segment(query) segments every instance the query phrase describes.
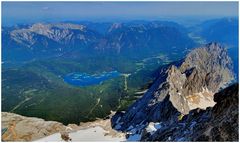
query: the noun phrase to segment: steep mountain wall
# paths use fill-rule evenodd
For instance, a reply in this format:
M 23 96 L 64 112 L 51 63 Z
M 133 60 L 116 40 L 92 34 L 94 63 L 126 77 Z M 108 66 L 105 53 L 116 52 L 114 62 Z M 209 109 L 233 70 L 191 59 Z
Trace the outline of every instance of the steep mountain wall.
M 191 51 L 183 61 L 167 66 L 160 70 L 159 77 L 145 95 L 134 103 L 126 112 L 118 112 L 112 119 L 112 125 L 116 130 L 120 130 L 125 132 L 129 132 L 130 136 L 133 134 L 141 135 L 144 128 L 151 122 L 166 122 L 169 124 L 176 122 L 181 119 L 183 115 L 189 114 L 189 111 L 197 108 L 204 109 L 215 105 L 214 97 L 213 95 L 231 82 L 234 78 L 232 70 L 232 62 L 225 49 L 216 43 L 211 43 Z

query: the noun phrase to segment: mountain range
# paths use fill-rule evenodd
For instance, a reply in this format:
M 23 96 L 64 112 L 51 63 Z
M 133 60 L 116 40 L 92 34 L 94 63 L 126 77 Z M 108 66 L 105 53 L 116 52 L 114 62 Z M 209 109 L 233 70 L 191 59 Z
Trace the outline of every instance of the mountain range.
M 34 59 L 43 58 L 55 57 L 59 56 L 64 57 L 68 57 L 73 55 L 77 52 L 79 57 L 83 54 L 105 53 L 131 55 L 140 56 L 147 55 L 162 51 L 168 52 L 172 50 L 177 52 L 185 50 L 191 47 L 194 42 L 188 37 L 185 29 L 177 23 L 156 21 L 157 22 L 133 23 L 113 23 L 109 24 L 107 29 L 104 33 L 82 24 L 62 23 L 48 24 L 44 23 L 40 23 L 15 27 L 7 27 L 2 29 L 3 45 L 3 61 L 26 61 Z M 102 27 L 102 25 L 97 23 L 95 26 Z M 137 51 L 138 55 L 135 54 Z
M 21 140 L 32 140 L 28 137 L 36 139 L 65 130 L 68 125 L 76 127 L 85 122 L 94 121 L 100 118 L 115 130 L 126 135 L 126 141 L 238 141 L 238 132 L 238 80 L 238 20 L 234 18 L 225 18 L 206 21 L 200 24 L 188 28 L 171 21 L 141 21 L 96 23 L 92 22 L 76 22 L 71 21 L 55 23 L 40 23 L 2 27 L 2 109 L 4 120 L 4 130 L 11 135 L 13 121 L 19 121 L 17 127 L 27 127 L 26 132 L 19 132 Z M 72 75 L 70 80 L 79 81 L 83 79 L 82 75 L 88 76 L 85 78 L 97 77 L 113 71 L 119 75 L 94 85 L 84 86 L 73 85 L 64 80 L 67 75 Z M 33 123 L 37 122 L 36 126 L 23 124 L 22 120 Z M 44 118 L 44 120 L 33 119 L 28 117 Z M 50 125 L 48 132 L 43 128 Z M 116 110 L 116 114 L 112 116 L 111 112 Z M 15 138 L 6 137 L 11 141 Z

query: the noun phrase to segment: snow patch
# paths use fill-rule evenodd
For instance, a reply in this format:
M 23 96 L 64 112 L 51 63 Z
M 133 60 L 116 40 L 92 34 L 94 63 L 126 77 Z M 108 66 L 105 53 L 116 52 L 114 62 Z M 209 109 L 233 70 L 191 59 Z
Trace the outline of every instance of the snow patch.
M 146 131 L 150 133 L 151 135 L 155 132 L 162 127 L 161 124 L 162 123 L 156 123 L 150 122 L 146 128 Z
M 107 135 L 107 131 L 105 131 L 102 127 L 98 126 L 94 127 L 93 127 L 81 130 L 75 132 L 71 132 L 70 131 L 69 136 L 73 142 L 80 141 L 124 141 L 127 140 L 123 137 L 113 137 L 109 135 Z M 38 140 L 35 141 L 37 142 L 48 142 L 59 141 L 63 141 L 60 133 L 56 133 L 56 134 L 51 135 Z

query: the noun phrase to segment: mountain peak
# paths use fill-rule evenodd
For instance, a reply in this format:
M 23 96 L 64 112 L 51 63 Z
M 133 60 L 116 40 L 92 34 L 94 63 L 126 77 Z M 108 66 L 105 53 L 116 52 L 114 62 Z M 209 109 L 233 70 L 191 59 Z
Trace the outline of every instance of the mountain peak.
M 137 101 L 128 109 L 126 113 L 120 113 L 115 115 L 112 120 L 113 122 L 113 127 L 118 125 L 117 129 L 125 131 L 128 131 L 129 126 L 138 126 L 139 132 L 150 122 L 175 122 L 178 120 L 178 116 L 188 114 L 192 110 L 198 108 L 203 109 L 214 106 L 215 104 L 213 95 L 230 82 L 234 79 L 232 69 L 232 62 L 230 58 L 227 54 L 226 49 L 222 47 L 217 43 L 211 43 L 198 48 L 192 50 L 181 63 L 180 65 L 171 65 L 167 68 L 166 72 L 161 73 L 158 78 L 152 86 L 144 96 Z
M 49 29 L 55 27 L 61 29 L 73 29 L 80 30 L 84 30 L 85 26 L 79 24 L 65 23 L 61 23 L 49 24 L 39 23 L 35 23 L 37 24 L 33 24 L 30 28 L 32 31 L 42 29 Z
M 114 30 L 122 27 L 124 25 L 121 23 L 113 23 L 111 27 L 110 27 L 108 32 L 112 32 Z
M 175 67 L 174 65 L 170 67 L 168 74 L 167 82 L 168 82 L 170 86 L 169 90 L 170 98 L 174 107 L 183 114 L 188 114 L 189 111 L 198 108 L 206 109 L 207 107 L 215 105 L 213 98 L 214 93 L 218 91 L 222 87 L 223 87 L 230 81 L 234 79 L 232 71 L 232 62 L 230 58 L 227 54 L 226 49 L 222 47 L 217 43 L 211 43 L 202 47 L 195 49 L 189 53 L 179 68 Z

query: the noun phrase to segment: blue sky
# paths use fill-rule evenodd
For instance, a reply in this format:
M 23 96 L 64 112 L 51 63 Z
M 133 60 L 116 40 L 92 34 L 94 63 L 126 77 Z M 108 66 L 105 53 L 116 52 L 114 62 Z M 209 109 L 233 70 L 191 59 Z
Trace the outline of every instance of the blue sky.
M 204 19 L 210 18 L 221 17 L 234 17 L 238 16 L 238 2 L 2 2 L 2 21 L 3 25 L 14 25 L 20 23 L 47 22 L 72 21 L 82 21 L 86 20 L 93 21 L 100 21 L 123 20 L 134 20 L 138 19 L 147 20 L 170 19 L 180 19 L 184 17 L 194 17 L 197 19 L 200 17 Z

